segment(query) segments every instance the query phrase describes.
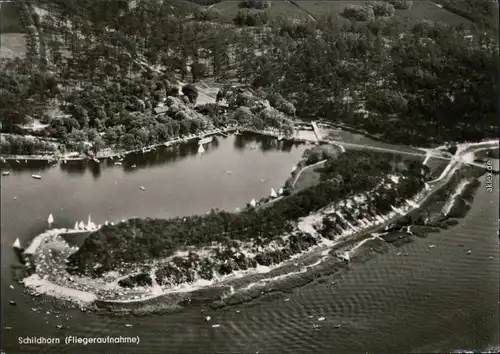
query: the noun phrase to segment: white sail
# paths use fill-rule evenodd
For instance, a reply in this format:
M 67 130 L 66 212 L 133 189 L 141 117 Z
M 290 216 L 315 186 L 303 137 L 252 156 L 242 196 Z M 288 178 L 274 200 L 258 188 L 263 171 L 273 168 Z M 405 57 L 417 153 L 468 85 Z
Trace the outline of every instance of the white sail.
M 283 188 L 280 188 L 278 192 L 279 195 L 282 195 L 283 193 Z
M 255 199 L 253 199 L 250 201 L 250 205 L 253 207 L 257 206 L 256 205 L 256 203 Z
M 19 238 L 16 238 L 15 242 L 13 244 L 13 248 L 21 249 L 21 246 Z
M 78 222 L 75 222 L 74 228 L 75 230 L 79 230 L 79 226 Z
M 350 253 L 351 252 L 347 251 L 343 253 L 341 257 L 345 260 L 348 261 L 350 261 Z
M 294 165 L 291 171 L 292 172 L 294 172 L 297 168 L 296 164 L 295 167 Z
M 110 223 L 106 220 L 104 224 L 106 226 Z
M 85 230 L 86 227 L 84 222 L 82 220 L 79 224 L 79 229 L 84 230 Z
M 198 154 L 201 154 L 205 152 L 205 150 L 203 146 L 204 145 L 200 145 L 198 149 Z
M 277 196 L 277 194 L 275 190 L 273 189 L 275 188 L 271 188 L 271 192 L 270 195 L 272 198 L 276 198 Z
M 91 229 L 95 228 L 95 224 L 91 221 L 91 216 L 89 213 L 88 219 L 87 226 L 86 226 L 88 230 L 93 230 Z
M 49 214 L 48 220 L 48 224 L 51 225 L 54 221 L 53 215 L 51 214 Z

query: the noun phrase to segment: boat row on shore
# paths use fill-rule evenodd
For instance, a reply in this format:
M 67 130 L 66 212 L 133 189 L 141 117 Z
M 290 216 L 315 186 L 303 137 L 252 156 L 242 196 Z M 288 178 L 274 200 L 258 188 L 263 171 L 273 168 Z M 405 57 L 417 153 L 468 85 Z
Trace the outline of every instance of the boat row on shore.
M 94 156 L 90 156 L 74 152 L 69 153 L 58 156 L 54 155 L 5 155 L 0 157 L 0 161 L 5 163 L 9 160 L 19 162 L 20 160 L 41 161 L 56 163 L 60 161 L 64 162 L 71 161 L 92 160 L 99 163 L 101 159 L 112 158 L 122 158 L 131 153 L 140 152 L 144 153 L 152 151 L 161 146 L 172 146 L 180 143 L 184 143 L 194 139 L 199 139 L 199 145 L 207 144 L 213 140 L 213 136 L 218 134 L 227 137 L 227 133 L 234 132 L 239 135 L 243 132 L 248 132 L 275 137 L 280 141 L 286 138 L 280 132 L 269 129 L 263 130 L 234 126 L 230 126 L 222 129 L 213 129 L 197 135 L 193 134 L 187 136 L 183 138 L 176 138 L 169 141 L 156 144 L 149 146 L 131 150 L 114 150 L 110 148 L 104 149 Z M 306 142 L 307 139 L 288 138 L 298 142 Z

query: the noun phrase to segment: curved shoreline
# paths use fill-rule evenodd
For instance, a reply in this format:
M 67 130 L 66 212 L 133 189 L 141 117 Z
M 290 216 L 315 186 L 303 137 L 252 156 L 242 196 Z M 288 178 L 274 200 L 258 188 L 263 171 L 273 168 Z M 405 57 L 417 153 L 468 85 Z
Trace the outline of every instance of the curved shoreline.
M 213 281 L 204 281 L 197 284 L 187 284 L 167 289 L 147 289 L 150 295 L 126 300 L 122 300 L 99 298 L 93 291 L 83 291 L 51 282 L 45 278 L 41 280 L 35 276 L 26 278 L 24 282 L 27 287 L 60 298 L 87 305 L 93 304 L 98 308 L 120 307 L 133 308 L 148 306 L 152 303 L 164 302 L 159 308 L 175 309 L 179 307 L 179 303 L 195 301 L 209 301 L 213 302 L 214 298 L 228 298 L 230 302 L 234 302 L 235 289 L 247 291 L 237 302 L 246 302 L 265 293 L 277 292 L 275 285 L 268 285 L 275 282 L 284 283 L 276 288 L 289 289 L 303 285 L 315 279 L 318 274 L 323 275 L 330 274 L 342 267 L 342 258 L 332 254 L 333 251 L 345 249 L 354 243 L 369 238 L 372 234 L 420 209 L 436 191 L 447 185 L 454 173 L 461 165 L 460 161 L 453 160 L 443 174 L 433 183 L 433 188 L 425 189 L 416 194 L 412 201 L 407 201 L 408 205 L 404 213 L 391 212 L 389 216 L 379 219 L 380 223 L 359 229 L 344 235 L 335 241 L 331 241 L 321 238 L 318 244 L 284 262 L 268 267 L 261 266 L 247 271 L 238 271 Z M 82 232 L 80 230 L 54 229 L 46 232 L 36 237 L 28 248 L 33 255 L 45 241 L 53 241 L 60 233 L 71 232 Z M 320 210 L 302 219 L 314 218 L 321 214 Z M 311 225 L 306 225 L 309 229 L 303 232 L 315 232 Z M 491 141 L 479 143 L 474 145 L 491 144 Z M 226 306 L 223 301 L 220 306 Z M 297 275 L 300 279 L 293 279 Z M 316 269 L 313 273 L 310 268 Z M 328 263 L 327 268 L 323 263 Z
M 198 134 L 192 134 L 182 138 L 178 138 L 155 144 L 129 150 L 113 150 L 106 153 L 98 152 L 95 157 L 97 160 L 124 156 L 130 154 L 153 149 L 164 146 L 174 146 L 179 144 L 188 142 L 192 140 L 199 139 L 219 134 L 230 133 L 236 131 L 247 132 L 277 138 L 281 138 L 281 135 L 270 130 L 258 130 L 241 126 L 232 126 L 220 129 L 218 128 L 211 130 L 202 132 Z M 63 160 L 72 161 L 79 161 L 88 160 L 93 159 L 86 155 L 74 152 L 65 154 L 60 154 L 44 155 L 40 154 L 26 155 L 0 155 L 0 161 L 17 160 L 43 161 L 50 162 L 55 162 Z M 317 140 L 292 137 L 285 137 L 286 140 L 302 143 Z M 113 149 L 109 147 L 106 147 L 101 150 Z

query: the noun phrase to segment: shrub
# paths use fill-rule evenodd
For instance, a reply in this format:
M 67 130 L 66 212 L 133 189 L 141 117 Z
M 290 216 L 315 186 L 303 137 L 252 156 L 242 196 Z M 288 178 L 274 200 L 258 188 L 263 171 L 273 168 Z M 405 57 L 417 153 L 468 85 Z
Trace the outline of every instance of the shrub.
M 271 5 L 270 1 L 262 0 L 244 0 L 239 3 L 239 7 L 241 8 L 254 9 L 262 9 L 269 8 Z
M 194 13 L 195 20 L 200 21 L 215 21 L 219 19 L 221 14 L 220 10 L 219 10 L 215 8 L 209 8 L 205 9 L 201 8 Z
M 390 17 L 394 15 L 395 11 L 395 7 L 391 3 L 380 1 L 372 1 L 374 2 L 370 2 L 369 6 L 373 7 L 374 15 L 377 17 Z
M 411 0 L 387 0 L 387 2 L 395 7 L 395 9 L 409 9 L 412 7 L 413 3 L 413 1 Z
M 184 95 L 188 97 L 191 103 L 195 103 L 197 99 L 198 95 L 198 91 L 196 87 L 193 85 L 189 84 L 182 86 L 182 91 Z
M 372 7 L 368 6 L 352 5 L 347 5 L 344 9 L 342 14 L 345 18 L 354 20 L 359 21 L 367 21 L 375 19 L 375 15 Z
M 267 23 L 268 19 L 267 13 L 261 10 L 242 8 L 238 13 L 238 14 L 234 20 L 235 24 L 241 26 L 259 26 L 263 25 Z

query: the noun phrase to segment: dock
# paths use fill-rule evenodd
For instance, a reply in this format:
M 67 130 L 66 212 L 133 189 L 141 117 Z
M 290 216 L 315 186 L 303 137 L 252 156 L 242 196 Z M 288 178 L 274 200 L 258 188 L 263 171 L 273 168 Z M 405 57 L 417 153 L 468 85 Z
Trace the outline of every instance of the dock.
M 198 141 L 198 144 L 201 145 L 209 143 L 213 141 L 213 136 L 208 137 L 204 138 L 203 138 Z

